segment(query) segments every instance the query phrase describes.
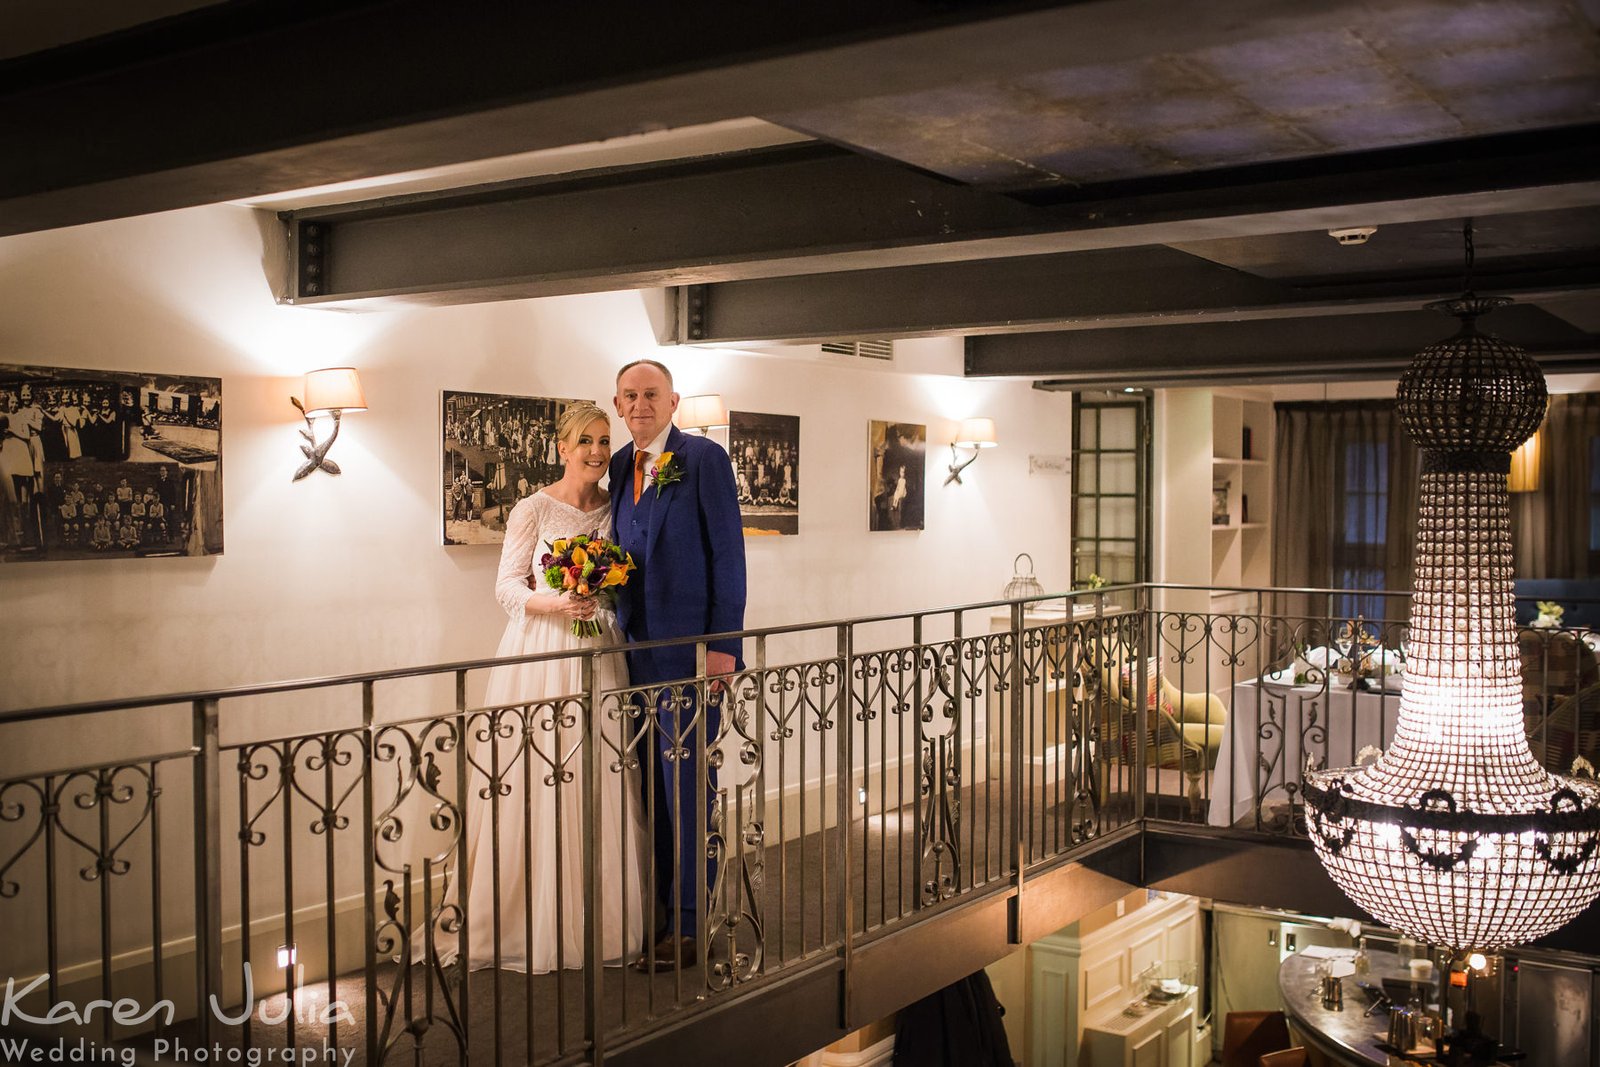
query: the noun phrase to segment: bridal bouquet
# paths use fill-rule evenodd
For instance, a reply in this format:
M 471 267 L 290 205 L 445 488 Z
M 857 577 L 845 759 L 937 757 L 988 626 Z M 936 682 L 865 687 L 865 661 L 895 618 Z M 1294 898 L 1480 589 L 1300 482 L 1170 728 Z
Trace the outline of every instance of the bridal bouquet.
M 597 598 L 607 607 L 614 606 L 617 588 L 627 583 L 634 563 L 630 555 L 615 543 L 595 535 L 579 535 L 549 543 L 550 551 L 541 557 L 540 564 L 548 587 L 582 598 Z M 577 636 L 599 637 L 603 630 L 598 620 L 573 620 L 570 631 Z

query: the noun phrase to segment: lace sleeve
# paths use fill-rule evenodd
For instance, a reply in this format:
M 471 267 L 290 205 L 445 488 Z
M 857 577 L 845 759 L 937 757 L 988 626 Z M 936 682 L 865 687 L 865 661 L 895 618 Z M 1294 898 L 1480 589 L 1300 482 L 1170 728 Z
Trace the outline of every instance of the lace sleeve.
M 541 514 L 535 502 L 538 498 L 536 494 L 518 503 L 513 509 L 508 519 L 495 585 L 495 596 L 510 618 L 521 618 L 526 612 L 527 601 L 536 594 L 528 584 L 540 543 Z

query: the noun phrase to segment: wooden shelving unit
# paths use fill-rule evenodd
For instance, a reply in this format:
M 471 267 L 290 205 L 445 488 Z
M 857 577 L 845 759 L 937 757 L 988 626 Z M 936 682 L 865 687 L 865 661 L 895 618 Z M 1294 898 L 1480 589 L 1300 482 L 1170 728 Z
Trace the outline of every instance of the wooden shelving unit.
M 1263 587 L 1271 585 L 1272 485 L 1273 406 L 1270 400 L 1218 391 L 1212 394 L 1212 474 L 1214 490 L 1226 486 L 1226 524 L 1212 524 L 1211 580 L 1214 585 Z

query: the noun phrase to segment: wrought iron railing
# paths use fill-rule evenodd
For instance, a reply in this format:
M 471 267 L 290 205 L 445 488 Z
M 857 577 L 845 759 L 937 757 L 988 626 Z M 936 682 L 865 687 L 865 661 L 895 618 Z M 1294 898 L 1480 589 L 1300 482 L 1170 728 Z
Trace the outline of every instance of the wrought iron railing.
M 1390 682 L 1403 663 L 1405 598 L 1384 594 L 1384 619 L 1337 619 L 1333 591 L 1222 591 L 1145 585 L 747 632 L 745 670 L 707 679 L 702 642 L 697 677 L 668 685 L 623 685 L 616 650 L 466 662 L 345 677 L 23 711 L 0 715 L 0 749 L 34 762 L 0 779 L 0 935 L 13 1010 L 0 1030 L 171 1054 L 182 1044 L 346 1049 L 357 1058 L 572 1063 L 782 976 L 836 961 L 872 939 L 983 895 L 1007 891 L 1117 829 L 1147 818 L 1173 818 L 1276 834 L 1299 834 L 1298 774 L 1305 762 L 1355 762 L 1362 739 L 1384 744 L 1399 704 Z M 1594 751 L 1600 677 L 1582 631 L 1529 631 L 1524 644 L 1532 732 L 1554 760 Z M 654 974 L 624 966 L 661 930 L 695 933 L 695 956 Z M 667 828 L 663 847 L 624 848 L 620 819 L 630 810 Z M 487 675 L 517 667 L 524 681 L 509 700 L 483 701 Z M 678 909 L 655 904 L 657 875 L 682 888 Z M 126 1005 L 84 1011 L 93 999 Z

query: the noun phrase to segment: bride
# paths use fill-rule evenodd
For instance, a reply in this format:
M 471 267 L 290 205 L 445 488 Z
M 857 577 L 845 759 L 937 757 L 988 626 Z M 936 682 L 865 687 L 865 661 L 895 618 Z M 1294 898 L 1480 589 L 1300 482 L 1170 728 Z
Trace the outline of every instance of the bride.
M 474 764 L 466 834 L 470 930 L 468 956 L 471 968 L 494 966 L 495 903 L 498 896 L 500 965 L 508 969 L 538 973 L 584 965 L 583 803 L 584 771 L 581 658 L 495 666 L 488 678 L 485 707 L 503 709 L 501 737 L 489 738 L 489 718 L 477 717 L 469 729 Z M 598 487 L 610 461 L 609 419 L 596 405 L 582 401 L 571 404 L 556 422 L 556 451 L 565 471 L 560 480 L 516 503 L 508 519 L 494 592 L 510 618 L 496 654 L 500 657 L 620 646 L 615 619 L 601 608 L 602 635 L 597 638 L 573 636 L 572 622 L 596 617 L 596 600 L 571 596 L 545 586 L 537 561 L 555 540 L 582 534 L 610 535 L 610 498 Z M 618 769 L 619 724 L 602 717 L 592 724 L 594 742 L 603 744 L 595 846 L 602 891 L 603 956 L 617 964 L 641 950 L 645 932 L 641 827 L 637 769 Z M 621 651 L 595 659 L 602 692 L 627 685 Z M 495 832 L 487 803 L 479 797 L 496 765 L 502 777 L 496 871 Z M 557 714 L 572 715 L 572 724 L 554 728 Z

